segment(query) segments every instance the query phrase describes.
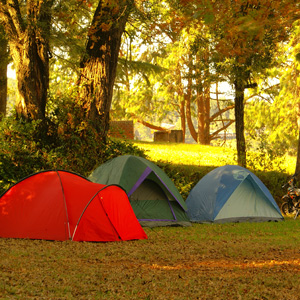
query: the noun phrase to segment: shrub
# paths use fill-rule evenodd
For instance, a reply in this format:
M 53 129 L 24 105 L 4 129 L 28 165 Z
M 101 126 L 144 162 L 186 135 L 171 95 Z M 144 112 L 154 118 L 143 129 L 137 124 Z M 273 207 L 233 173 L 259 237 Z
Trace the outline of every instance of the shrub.
M 70 171 L 86 176 L 97 166 L 107 160 L 114 157 L 125 154 L 130 154 L 144 156 L 144 152 L 128 141 L 107 139 L 104 143 L 99 137 L 93 126 L 90 122 L 81 120 L 75 106 L 67 105 L 44 120 L 33 121 L 23 120 L 16 120 L 12 117 L 5 118 L 1 121 L 0 126 L 0 195 L 11 185 L 25 177 L 36 172 L 49 169 L 62 169 Z

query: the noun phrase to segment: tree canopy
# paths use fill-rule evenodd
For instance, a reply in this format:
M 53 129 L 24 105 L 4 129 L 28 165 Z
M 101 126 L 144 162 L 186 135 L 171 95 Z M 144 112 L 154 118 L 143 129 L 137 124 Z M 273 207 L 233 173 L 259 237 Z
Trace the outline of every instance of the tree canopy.
M 95 1 L 84 0 L 58 1 L 50 0 L 24 1 L 0 0 L 0 22 L 4 29 L 17 76 L 19 98 L 15 108 L 17 117 L 32 120 L 44 119 L 63 107 L 64 97 L 81 111 L 77 116 L 81 121 L 81 125 L 91 122 L 104 141 L 108 131 L 110 115 L 116 119 L 125 117 L 134 119 L 152 128 L 166 130 L 161 123 L 174 123 L 191 139 L 202 144 L 209 144 L 222 133 L 230 129 L 236 133 L 237 162 L 241 165 L 246 166 L 246 146 L 245 127 L 249 136 L 254 136 L 260 131 L 273 129 L 272 137 L 282 127 L 277 119 L 286 108 L 298 103 L 288 101 L 289 93 L 293 93 L 293 99 L 297 99 L 297 89 L 292 88 L 298 79 L 299 33 L 297 22 L 299 18 L 299 3 L 295 0 L 272 1 L 262 0 L 177 0 L 160 1 L 152 0 L 134 1 L 129 0 Z M 264 88 L 272 73 L 281 76 L 279 88 Z M 254 124 L 249 113 L 245 112 L 245 103 L 249 103 L 249 111 L 259 108 L 260 119 Z M 290 135 L 285 141 L 288 148 L 295 140 L 294 123 L 291 123 Z M 289 120 L 297 120 L 297 111 L 290 109 L 288 113 L 294 116 Z M 225 94 L 221 87 L 226 82 L 231 91 Z M 262 121 L 263 115 L 271 119 L 269 123 Z M 68 123 L 75 119 L 68 115 Z M 270 102 L 261 102 L 264 96 Z

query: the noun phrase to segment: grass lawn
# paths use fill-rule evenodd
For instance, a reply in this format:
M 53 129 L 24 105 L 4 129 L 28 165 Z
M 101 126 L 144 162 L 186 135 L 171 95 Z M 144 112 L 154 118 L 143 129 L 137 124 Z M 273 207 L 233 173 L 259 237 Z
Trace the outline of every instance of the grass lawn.
M 169 143 L 165 144 L 161 143 L 141 142 L 135 142 L 135 145 L 145 150 L 149 158 L 154 161 L 161 161 L 168 163 L 189 166 L 196 168 L 211 167 L 217 167 L 229 164 L 237 165 L 236 158 L 236 152 L 233 148 L 210 146 L 206 146 L 194 144 L 175 144 Z M 287 156 L 282 159 L 281 169 L 288 174 L 294 174 L 296 163 L 296 157 Z
M 0 299 L 164 299 L 271 299 L 299 299 L 300 273 L 300 221 L 287 220 L 283 222 L 224 224 L 195 224 L 191 227 L 185 228 L 178 227 L 145 229 L 149 240 L 138 241 L 103 243 L 59 242 L 9 239 L 0 239 Z
M 194 144 L 174 144 L 170 143 L 166 144 L 158 143 L 153 143 L 137 142 L 136 145 L 141 148 L 145 150 L 150 160 L 156 161 L 160 160 L 168 163 L 186 165 L 197 167 L 210 166 L 220 166 L 226 164 L 234 164 L 234 152 L 231 148 L 206 146 Z
M 0 299 L 128 299 L 179 300 L 192 299 L 271 299 L 299 299 L 300 273 L 300 220 L 287 219 L 282 222 L 211 224 L 194 224 L 190 227 L 144 228 L 149 239 L 138 241 L 103 243 L 72 242 L 70 241 L 62 242 L 16 239 L 0 239 Z M 187 166 L 191 168 L 208 168 L 235 162 L 232 149 L 206 147 L 195 145 L 155 145 L 148 143 L 138 143 L 139 147 L 148 148 L 148 155 L 152 160 Z

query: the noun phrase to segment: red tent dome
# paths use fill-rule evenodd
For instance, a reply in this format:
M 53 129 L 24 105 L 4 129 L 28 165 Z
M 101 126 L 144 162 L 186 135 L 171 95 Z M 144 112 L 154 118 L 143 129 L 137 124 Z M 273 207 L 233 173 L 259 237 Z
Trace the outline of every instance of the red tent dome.
M 147 239 L 146 235 L 136 218 L 125 191 L 117 185 L 104 185 L 93 183 L 81 176 L 67 171 L 44 171 L 30 176 L 20 181 L 5 192 L 0 198 L 0 237 L 13 238 L 22 238 L 55 240 L 94 241 L 114 241 L 140 239 Z

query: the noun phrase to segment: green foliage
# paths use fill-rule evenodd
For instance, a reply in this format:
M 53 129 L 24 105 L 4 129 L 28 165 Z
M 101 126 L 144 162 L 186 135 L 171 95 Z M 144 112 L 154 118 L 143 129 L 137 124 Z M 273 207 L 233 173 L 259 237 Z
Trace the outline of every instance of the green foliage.
M 175 185 L 178 189 L 185 200 L 188 196 L 192 188 L 197 184 L 200 179 L 213 169 L 212 167 L 197 168 L 181 166 L 177 164 L 172 164 L 166 163 L 162 161 L 156 161 L 155 163 L 171 178 Z
M 271 142 L 267 133 L 263 130 L 258 130 L 255 135 L 254 140 L 247 145 L 250 150 L 247 155 L 247 166 L 254 170 L 260 170 L 269 171 L 274 170 L 283 171 L 283 165 L 285 158 L 285 148 L 275 147 Z
M 40 125 L 40 122 L 25 123 L 21 120 L 17 121 L 12 118 L 2 119 L 0 127 L 1 128 L 0 135 L 0 193 L 20 179 L 40 169 L 48 168 L 47 162 L 44 154 L 42 142 L 38 137 L 39 135 L 38 129 Z
M 62 169 L 72 171 L 85 176 L 89 175 L 93 168 L 113 157 L 125 154 L 133 154 L 143 156 L 144 152 L 127 141 L 115 140 L 108 139 L 105 143 L 100 139 L 92 124 L 87 121 L 82 121 L 81 114 L 81 110 L 72 103 L 65 102 L 60 104 L 60 109 L 57 109 L 50 117 L 43 120 L 29 122 L 22 120 L 16 120 L 12 117 L 3 119 L 0 125 L 0 194 L 10 186 L 25 177 L 31 174 L 42 170 L 53 169 Z
M 258 166 L 259 164 L 269 170 L 268 165 L 280 164 L 280 158 L 284 156 L 287 153 L 295 156 L 297 149 L 298 131 L 296 118 L 297 114 L 295 102 L 292 98 L 287 99 L 287 98 L 277 96 L 274 101 L 267 102 L 262 100 L 257 99 L 248 103 L 245 108 L 245 128 L 248 145 L 248 151 L 257 151 L 251 155 L 253 159 L 255 155 L 257 160 L 259 155 L 261 158 L 261 163 L 257 164 L 255 161 L 254 164 Z
M 123 155 L 133 155 L 142 157 L 146 158 L 146 155 L 144 151 L 130 142 L 125 140 L 125 141 L 118 139 L 114 139 L 112 138 L 107 141 L 105 149 L 104 156 L 105 160 L 113 159 L 114 158 Z

